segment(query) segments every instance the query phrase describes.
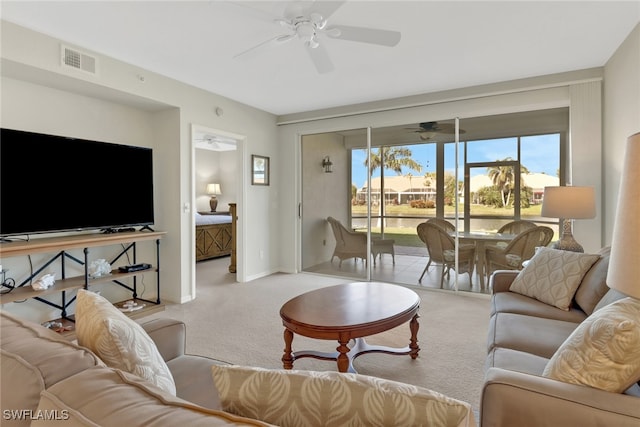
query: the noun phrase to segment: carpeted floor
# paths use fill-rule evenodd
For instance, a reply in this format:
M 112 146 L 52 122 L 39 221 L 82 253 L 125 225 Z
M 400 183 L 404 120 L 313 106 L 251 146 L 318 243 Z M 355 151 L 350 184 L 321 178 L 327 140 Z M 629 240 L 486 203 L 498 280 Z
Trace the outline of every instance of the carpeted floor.
M 245 283 L 236 283 L 234 275 L 227 272 L 228 257 L 197 263 L 197 298 L 188 304 L 168 304 L 166 310 L 149 317 L 168 317 L 183 320 L 187 325 L 187 351 L 192 354 L 199 354 L 237 364 L 258 366 L 268 368 L 280 368 L 284 345 L 282 325 L 278 309 L 290 298 L 313 289 L 348 282 L 344 279 L 310 274 L 277 274 Z M 413 360 L 408 356 L 377 354 L 362 355 L 353 363 L 359 373 L 422 386 L 470 403 L 477 413 L 482 385 L 489 314 L 489 296 L 481 294 L 412 288 L 421 296 L 419 343 L 421 350 L 417 359 Z M 398 347 L 408 346 L 410 332 L 407 324 L 386 332 L 367 338 L 368 343 Z M 338 342 L 310 339 L 295 335 L 292 350 L 311 350 L 334 351 Z M 294 369 L 325 370 L 337 370 L 334 362 L 306 358 L 295 362 Z

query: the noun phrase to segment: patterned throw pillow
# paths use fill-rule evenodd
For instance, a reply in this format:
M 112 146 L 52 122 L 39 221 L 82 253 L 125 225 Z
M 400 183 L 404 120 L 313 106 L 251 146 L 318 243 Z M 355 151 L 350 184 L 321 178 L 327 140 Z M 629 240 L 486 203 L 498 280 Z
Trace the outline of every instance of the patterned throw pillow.
M 408 426 L 421 425 L 460 426 L 475 425 L 470 405 L 424 388 L 358 374 L 293 370 L 271 370 L 260 368 L 229 365 L 223 366 L 213 365 L 212 370 L 213 380 L 221 398 L 223 409 L 228 412 L 285 427 L 344 426 Z
M 541 247 L 513 281 L 510 287 L 510 291 L 534 298 L 540 301 L 564 310 L 568 311 L 572 300 L 584 276 L 599 258 L 598 254 L 586 254 Z
M 139 324 L 127 317 L 103 297 L 95 293 L 82 289 L 78 291 L 75 316 L 76 324 L 76 334 L 79 345 L 89 348 L 110 367 L 119 369 L 133 374 L 143 378 L 167 392 L 176 395 L 176 389 L 174 380 L 168 367 L 162 358 L 154 342 Z
M 640 380 L 640 319 L 640 300 L 626 297 L 596 311 L 581 323 L 577 328 L 558 349 L 547 364 L 542 376 L 569 383 L 583 385 L 620 394 Z

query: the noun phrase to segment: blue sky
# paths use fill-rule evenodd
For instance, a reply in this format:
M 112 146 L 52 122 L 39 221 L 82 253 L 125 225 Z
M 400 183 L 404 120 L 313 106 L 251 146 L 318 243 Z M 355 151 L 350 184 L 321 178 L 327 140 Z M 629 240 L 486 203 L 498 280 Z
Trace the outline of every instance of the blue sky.
M 556 177 L 559 166 L 559 134 L 546 135 L 525 137 L 521 137 L 521 164 L 528 168 L 531 173 L 545 173 Z M 517 138 L 505 138 L 470 142 L 468 148 L 469 162 L 491 162 L 508 157 L 517 159 Z M 435 172 L 435 144 L 421 144 L 417 145 L 405 146 L 411 149 L 413 159 L 422 165 L 421 173 L 407 169 L 403 170 L 403 174 L 411 173 L 415 176 L 421 176 L 428 172 Z M 366 182 L 366 170 L 364 163 L 366 156 L 365 150 L 354 150 L 352 157 L 353 182 L 360 188 Z M 453 144 L 447 144 L 445 155 L 445 169 L 452 172 L 455 168 L 454 159 L 454 149 Z M 487 173 L 485 168 L 472 171 L 472 175 Z M 385 176 L 395 176 L 396 172 L 386 169 Z M 380 176 L 380 169 L 374 172 L 374 177 Z M 462 157 L 462 144 L 459 153 Z

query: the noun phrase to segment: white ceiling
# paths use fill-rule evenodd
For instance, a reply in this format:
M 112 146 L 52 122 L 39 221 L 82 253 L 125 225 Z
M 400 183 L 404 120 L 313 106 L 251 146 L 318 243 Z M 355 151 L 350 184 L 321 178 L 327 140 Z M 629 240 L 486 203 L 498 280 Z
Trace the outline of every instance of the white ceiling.
M 330 24 L 368 27 L 401 31 L 401 43 L 392 48 L 327 38 L 321 40 L 336 68 L 332 73 L 318 74 L 301 41 L 296 39 L 235 60 L 234 55 L 285 32 L 273 19 L 280 17 L 289 2 L 279 1 L 107 1 L 1 1 L 3 19 L 57 38 L 81 48 L 92 50 L 278 115 L 287 114 L 569 71 L 603 66 L 640 20 L 640 1 L 376 1 L 347 0 L 329 19 Z

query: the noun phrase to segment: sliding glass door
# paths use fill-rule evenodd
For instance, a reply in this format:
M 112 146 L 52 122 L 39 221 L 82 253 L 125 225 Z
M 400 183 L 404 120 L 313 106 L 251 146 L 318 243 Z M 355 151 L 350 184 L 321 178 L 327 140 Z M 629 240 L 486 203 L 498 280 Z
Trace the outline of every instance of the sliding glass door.
M 368 129 L 357 129 L 309 135 L 303 135 L 301 143 L 301 161 L 302 185 L 300 210 L 301 226 L 301 250 L 302 270 L 307 272 L 345 277 L 357 280 L 370 280 L 369 265 L 371 261 L 368 228 L 368 204 L 363 205 L 358 218 L 354 218 L 352 208 L 356 202 L 358 184 L 353 182 L 351 165 L 353 153 L 346 146 L 352 141 L 364 141 L 366 148 Z
M 460 233 L 491 233 L 507 222 L 521 218 L 556 227 L 557 220 L 539 217 L 544 185 L 560 185 L 563 132 L 520 135 L 517 129 L 562 129 L 566 127 L 566 110 L 558 109 L 547 112 L 525 113 L 455 120 L 428 121 L 367 129 L 355 129 L 303 136 L 301 145 L 302 185 L 300 210 L 302 267 L 304 271 L 363 280 L 372 280 L 427 287 L 464 290 L 484 292 L 487 278 L 478 276 L 477 264 L 470 274 L 454 274 L 455 268 L 443 268 L 441 263 L 434 262 L 425 242 L 418 237 L 417 226 L 435 217 L 447 221 L 458 231 L 449 233 L 454 240 L 454 260 L 459 262 L 458 246 L 470 241 Z M 442 278 L 443 270 L 451 273 Z

